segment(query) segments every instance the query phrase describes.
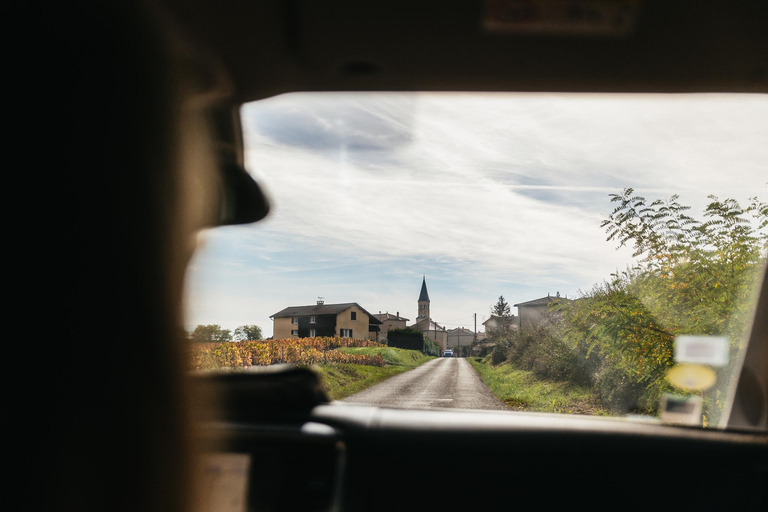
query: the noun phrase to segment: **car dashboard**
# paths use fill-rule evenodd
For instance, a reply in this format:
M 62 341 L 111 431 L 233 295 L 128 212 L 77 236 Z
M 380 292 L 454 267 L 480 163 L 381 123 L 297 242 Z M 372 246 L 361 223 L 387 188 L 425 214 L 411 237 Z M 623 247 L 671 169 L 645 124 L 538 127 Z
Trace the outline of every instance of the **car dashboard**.
M 576 503 L 592 502 L 594 509 L 663 510 L 759 510 L 766 502 L 768 446 L 764 433 L 727 432 L 658 424 L 628 419 L 497 411 L 388 409 L 326 401 L 315 377 L 309 369 L 286 366 L 265 376 L 261 372 L 199 376 L 196 384 L 216 393 L 226 406 L 200 419 L 198 436 L 205 455 L 240 454 L 250 461 L 242 509 L 249 511 L 307 510 L 318 511 L 460 510 L 506 506 L 512 509 L 564 510 Z M 293 407 L 286 401 L 266 408 L 258 391 L 266 378 L 271 387 L 282 380 L 295 386 Z

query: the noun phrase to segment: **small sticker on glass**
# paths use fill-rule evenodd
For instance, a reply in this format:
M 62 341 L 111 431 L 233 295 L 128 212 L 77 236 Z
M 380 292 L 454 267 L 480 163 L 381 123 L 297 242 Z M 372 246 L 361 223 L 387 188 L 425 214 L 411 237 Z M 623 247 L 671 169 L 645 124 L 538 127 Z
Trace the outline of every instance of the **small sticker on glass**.
M 670 394 L 664 394 L 662 398 L 660 419 L 664 422 L 687 425 L 701 425 L 701 413 L 703 400 L 701 396 L 693 396 L 689 397 Z
M 715 336 L 678 336 L 675 340 L 675 361 L 678 363 L 685 363 L 700 364 L 718 367 L 725 366 L 728 361 L 728 345 L 727 338 Z
M 687 364 L 683 363 L 675 366 L 668 370 L 667 375 L 667 380 L 674 386 L 687 391 L 702 391 L 708 389 L 714 385 L 716 381 L 716 375 L 715 371 L 706 366 L 695 364 Z

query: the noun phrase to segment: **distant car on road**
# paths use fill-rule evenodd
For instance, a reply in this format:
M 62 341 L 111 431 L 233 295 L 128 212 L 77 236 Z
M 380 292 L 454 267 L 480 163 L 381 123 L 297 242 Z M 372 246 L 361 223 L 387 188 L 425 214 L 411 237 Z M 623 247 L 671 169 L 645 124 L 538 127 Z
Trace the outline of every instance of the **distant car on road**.
M 444 357 L 453 357 L 453 351 L 451 350 L 446 350 L 444 353 Z

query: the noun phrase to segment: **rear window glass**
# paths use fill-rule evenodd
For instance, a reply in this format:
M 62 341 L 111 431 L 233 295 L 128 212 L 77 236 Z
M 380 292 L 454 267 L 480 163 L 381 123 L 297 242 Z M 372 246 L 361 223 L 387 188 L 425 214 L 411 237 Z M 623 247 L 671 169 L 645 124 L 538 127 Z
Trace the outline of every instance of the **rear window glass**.
M 204 232 L 187 281 L 187 325 L 192 353 L 190 369 L 239 371 L 282 362 L 310 365 L 321 374 L 332 399 L 389 407 L 472 408 L 474 402 L 450 394 L 450 381 L 438 381 L 424 399 L 385 403 L 368 400 L 341 378 L 390 382 L 429 371 L 476 376 L 502 410 L 599 415 L 715 428 L 720 424 L 744 348 L 768 245 L 768 101 L 764 95 L 616 95 L 417 93 L 291 93 L 246 105 L 241 109 L 247 169 L 268 192 L 273 206 L 269 217 L 255 225 L 219 228 Z M 454 359 L 440 358 L 451 349 Z

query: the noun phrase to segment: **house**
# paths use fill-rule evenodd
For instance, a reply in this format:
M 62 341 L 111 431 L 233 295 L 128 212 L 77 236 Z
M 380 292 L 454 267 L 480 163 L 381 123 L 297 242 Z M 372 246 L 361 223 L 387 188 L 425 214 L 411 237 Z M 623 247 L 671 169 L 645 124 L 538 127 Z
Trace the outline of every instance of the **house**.
M 550 316 L 550 308 L 553 306 L 563 302 L 572 302 L 572 300 L 561 297 L 559 292 L 554 296 L 548 296 L 521 303 L 512 305 L 518 308 L 518 328 L 522 331 L 544 324 Z
M 454 349 L 460 346 L 470 346 L 475 340 L 475 333 L 468 329 L 461 327 L 454 329 L 450 329 L 446 331 L 447 337 L 447 348 Z
M 418 300 L 418 315 L 414 324 L 409 327 L 422 331 L 424 336 L 434 341 L 444 351 L 447 347 L 447 335 L 445 327 L 441 326 L 432 320 L 430 316 L 430 301 L 424 276 L 420 294 Z
M 423 332 L 424 336 L 432 340 L 444 351 L 447 347 L 447 333 L 445 328 L 428 318 L 419 321 L 410 326 L 408 326 Z
M 508 328 L 516 330 L 519 326 L 519 320 L 516 315 L 512 315 L 506 318 L 495 315 L 491 315 L 483 324 L 487 335 L 492 337 L 496 333 L 502 329 L 506 325 Z
M 379 341 L 387 338 L 387 332 L 391 329 L 396 329 L 405 328 L 409 319 L 400 316 L 398 311 L 395 316 L 387 312 L 382 314 L 380 311 L 379 314 L 373 314 L 381 323 L 379 334 Z
M 338 336 L 343 338 L 374 339 L 382 322 L 356 303 L 326 304 L 322 301 L 318 301 L 316 305 L 288 307 L 270 316 L 273 321 L 273 335 L 275 339 L 323 336 Z

